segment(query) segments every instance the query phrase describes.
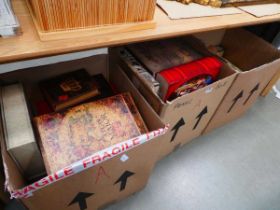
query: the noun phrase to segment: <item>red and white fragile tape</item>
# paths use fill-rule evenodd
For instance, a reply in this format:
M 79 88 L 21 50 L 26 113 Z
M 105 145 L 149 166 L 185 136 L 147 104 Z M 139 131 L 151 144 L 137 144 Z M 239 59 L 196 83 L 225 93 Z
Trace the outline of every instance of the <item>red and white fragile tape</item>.
M 133 148 L 153 139 L 166 133 L 169 127 L 168 125 L 163 128 L 147 133 L 137 137 L 109 147 L 81 160 L 74 163 L 62 169 L 51 175 L 47 176 L 36 182 L 21 189 L 11 192 L 11 197 L 19 199 L 20 198 L 27 198 L 33 195 L 34 192 L 51 184 L 83 171 L 118 155 Z

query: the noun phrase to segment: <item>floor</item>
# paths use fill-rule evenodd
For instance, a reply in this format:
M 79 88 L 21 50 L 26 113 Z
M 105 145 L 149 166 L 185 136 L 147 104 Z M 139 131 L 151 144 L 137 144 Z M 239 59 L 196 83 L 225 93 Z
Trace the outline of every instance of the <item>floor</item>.
M 197 139 L 180 149 L 163 160 L 158 164 L 151 177 L 148 186 L 142 191 L 106 209 L 107 210 L 223 210 L 280 210 L 280 204 L 280 99 L 275 98 L 275 94 L 271 93 L 267 98 L 261 98 L 253 108 L 242 118 L 217 130 L 206 136 Z M 19 208 L 13 207 L 7 210 L 16 210 Z
M 213 132 L 209 135 L 200 138 L 195 140 L 169 156 L 158 164 L 153 174 L 147 187 L 139 193 L 127 199 L 108 208 L 107 210 L 173 210 L 171 209 L 181 210 L 280 210 L 280 204 L 280 99 L 275 98 L 274 94 L 270 94 L 267 98 L 261 98 L 255 106 L 242 118 Z

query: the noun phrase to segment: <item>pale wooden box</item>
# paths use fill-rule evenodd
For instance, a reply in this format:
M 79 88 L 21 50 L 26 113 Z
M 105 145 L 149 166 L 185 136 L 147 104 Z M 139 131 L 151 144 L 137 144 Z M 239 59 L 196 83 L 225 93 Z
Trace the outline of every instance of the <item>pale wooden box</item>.
M 33 18 L 35 19 L 36 23 L 42 32 L 51 32 L 63 30 L 78 29 L 101 26 L 114 25 L 116 24 L 131 23 L 147 21 L 151 21 L 154 15 L 156 4 L 156 0 L 27 0 L 29 6 L 32 12 Z

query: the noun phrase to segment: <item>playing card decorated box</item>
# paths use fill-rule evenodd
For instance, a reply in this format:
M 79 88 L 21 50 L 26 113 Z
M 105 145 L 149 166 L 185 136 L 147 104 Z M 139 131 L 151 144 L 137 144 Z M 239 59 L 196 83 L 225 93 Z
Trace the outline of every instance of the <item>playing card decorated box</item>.
M 59 74 L 58 69 L 63 73 L 77 69 L 85 69 L 92 75 L 102 73 L 114 88 L 118 94 L 114 96 L 74 107 L 59 113 L 42 115 L 34 119 L 38 127 L 40 144 L 48 174 L 35 182 L 26 182 L 12 159 L 4 148 L 4 142 L 1 141 L 2 155 L 5 167 L 6 186 L 12 197 L 18 199 L 30 210 L 95 210 L 120 200 L 144 188 L 158 159 L 161 145 L 160 139 L 166 132 L 168 128 L 160 119 L 143 97 L 133 85 L 125 74 L 116 74 L 116 71 L 109 72 L 108 65 L 108 54 L 103 54 L 78 60 L 41 67 L 32 68 L 17 72 L 13 75 L 13 79 L 17 79 L 25 84 L 28 91 L 32 91 L 32 97 L 37 94 L 33 84 L 45 79 Z M 9 81 L 8 76 L 0 79 Z

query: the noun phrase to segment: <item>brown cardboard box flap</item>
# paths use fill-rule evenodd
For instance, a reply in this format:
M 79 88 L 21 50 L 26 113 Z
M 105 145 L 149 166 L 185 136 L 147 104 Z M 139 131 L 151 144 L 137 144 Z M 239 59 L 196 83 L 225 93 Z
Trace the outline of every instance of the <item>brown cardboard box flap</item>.
M 134 101 L 137 106 L 140 113 L 148 127 L 152 129 L 156 129 L 159 127 L 163 127 L 164 125 L 161 120 L 160 118 L 152 108 L 150 105 L 135 87 L 124 72 L 123 71 L 120 66 L 116 65 L 113 69 L 110 69 L 110 82 L 116 87 L 117 87 L 118 91 L 122 92 L 129 91 L 133 97 Z M 122 81 L 126 81 L 125 83 Z
M 280 52 L 270 44 L 258 36 L 254 35 L 250 32 L 243 29 L 231 29 L 227 30 L 221 44 L 224 48 L 225 52 L 224 57 L 243 71 L 248 71 L 260 66 L 274 61 L 279 58 Z

